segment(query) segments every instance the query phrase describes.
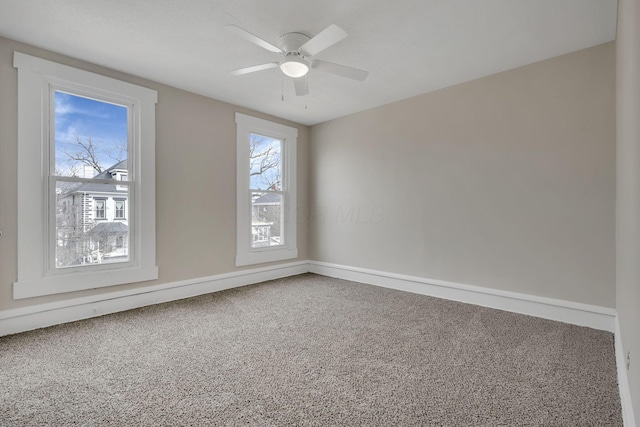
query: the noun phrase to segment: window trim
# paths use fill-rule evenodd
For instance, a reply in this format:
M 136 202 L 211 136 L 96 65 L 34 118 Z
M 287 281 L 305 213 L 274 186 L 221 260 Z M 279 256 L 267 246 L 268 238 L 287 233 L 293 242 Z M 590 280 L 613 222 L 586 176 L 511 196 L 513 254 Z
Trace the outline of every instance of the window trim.
M 13 298 L 18 299 L 76 291 L 157 279 L 155 224 L 155 107 L 157 101 L 157 91 L 18 52 L 14 52 L 14 67 L 18 69 L 18 278 L 13 287 Z M 131 106 L 132 137 L 133 141 L 130 154 L 135 178 L 129 190 L 135 194 L 132 212 L 136 226 L 129 240 L 134 251 L 133 262 L 121 267 L 116 263 L 80 271 L 67 272 L 61 271 L 52 272 L 48 267 L 52 256 L 48 247 L 49 239 L 47 234 L 50 228 L 48 171 L 50 154 L 49 125 L 51 110 L 51 87 L 77 88 L 79 94 L 94 94 L 103 99 L 112 99 Z
M 236 266 L 241 266 L 292 259 L 298 257 L 297 242 L 297 220 L 296 216 L 297 206 L 297 129 L 284 125 L 238 113 L 236 113 L 237 137 L 237 239 Z M 251 219 L 251 191 L 249 173 L 249 142 L 251 133 L 278 139 L 282 141 L 281 151 L 283 160 L 282 169 L 283 181 L 282 185 L 283 201 L 283 230 L 284 244 L 257 248 L 252 248 Z

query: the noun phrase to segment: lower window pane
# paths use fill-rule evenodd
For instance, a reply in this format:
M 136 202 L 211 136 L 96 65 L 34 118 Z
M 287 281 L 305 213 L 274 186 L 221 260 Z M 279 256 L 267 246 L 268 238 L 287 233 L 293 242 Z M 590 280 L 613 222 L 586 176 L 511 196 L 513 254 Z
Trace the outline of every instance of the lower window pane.
M 252 210 L 252 247 L 255 248 L 284 245 L 282 233 L 282 194 L 269 192 L 251 192 Z
M 128 185 L 75 182 L 58 180 L 56 186 L 55 256 L 55 268 L 74 267 L 108 263 L 129 262 L 129 225 L 126 212 L 128 195 Z

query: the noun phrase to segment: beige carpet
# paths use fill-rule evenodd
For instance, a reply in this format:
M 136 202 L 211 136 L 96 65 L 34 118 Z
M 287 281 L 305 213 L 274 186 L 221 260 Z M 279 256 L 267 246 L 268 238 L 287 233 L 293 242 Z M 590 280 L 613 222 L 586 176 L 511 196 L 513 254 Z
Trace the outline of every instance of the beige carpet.
M 309 274 L 0 338 L 0 425 L 172 426 L 181 425 L 329 426 L 333 425 L 392 426 L 622 426 L 612 334 L 566 324 Z

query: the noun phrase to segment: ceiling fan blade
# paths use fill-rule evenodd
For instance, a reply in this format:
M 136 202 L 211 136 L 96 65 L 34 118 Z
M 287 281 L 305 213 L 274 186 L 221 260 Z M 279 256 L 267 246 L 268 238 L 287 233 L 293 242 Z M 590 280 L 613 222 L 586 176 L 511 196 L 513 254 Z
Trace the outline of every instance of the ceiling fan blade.
M 348 36 L 345 30 L 334 24 L 332 24 L 304 44 L 299 49 L 300 53 L 306 56 L 313 56 L 345 38 Z
M 227 25 L 226 28 L 233 33 L 242 38 L 263 48 L 272 52 L 277 53 L 284 53 L 281 49 L 274 45 L 245 30 L 235 25 Z
M 364 81 L 370 72 L 346 66 L 324 61 L 316 60 L 312 62 L 312 67 L 319 70 L 334 74 L 359 81 Z
M 306 76 L 302 76 L 304 77 L 297 78 L 293 78 L 294 84 L 295 92 L 297 96 L 301 96 L 308 95 L 309 91 Z
M 242 75 L 255 72 L 264 70 L 277 67 L 279 65 L 276 61 L 272 63 L 268 63 L 249 67 L 242 68 L 231 72 L 232 75 Z

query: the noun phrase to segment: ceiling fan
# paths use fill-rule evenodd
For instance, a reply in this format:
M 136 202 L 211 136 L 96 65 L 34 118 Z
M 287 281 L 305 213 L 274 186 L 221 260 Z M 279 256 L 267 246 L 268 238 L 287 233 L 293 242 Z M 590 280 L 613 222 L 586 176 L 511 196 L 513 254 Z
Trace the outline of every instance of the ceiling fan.
M 297 32 L 290 32 L 282 35 L 277 46 L 268 42 L 245 30 L 235 25 L 225 26 L 234 34 L 271 52 L 280 54 L 283 58 L 278 61 L 247 67 L 232 71 L 232 75 L 241 75 L 279 67 L 282 72 L 293 79 L 296 96 L 308 95 L 309 91 L 306 78 L 307 74 L 312 68 L 359 81 L 364 81 L 369 73 L 366 71 L 312 58 L 317 54 L 335 44 L 348 36 L 345 30 L 336 25 L 332 24 L 312 38 L 305 34 Z

